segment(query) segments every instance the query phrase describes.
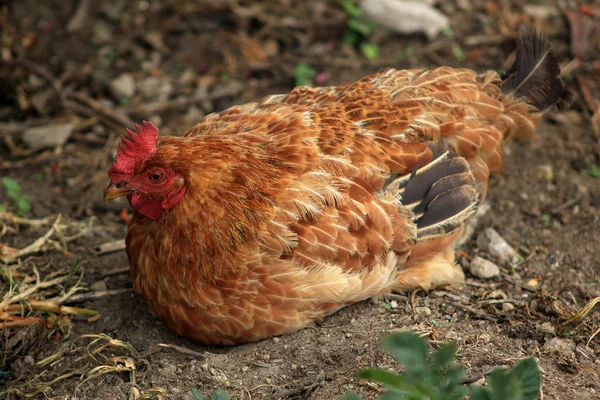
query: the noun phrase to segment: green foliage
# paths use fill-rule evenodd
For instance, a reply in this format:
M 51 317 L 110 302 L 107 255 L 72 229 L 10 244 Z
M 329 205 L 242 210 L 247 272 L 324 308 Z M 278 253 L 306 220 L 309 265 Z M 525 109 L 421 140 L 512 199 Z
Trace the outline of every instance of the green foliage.
M 20 216 L 24 216 L 31 208 L 31 201 L 30 197 L 25 195 L 21 194 L 21 186 L 14 180 L 5 176 L 2 180 L 2 185 L 4 186 L 7 195 L 12 202 L 17 208 L 17 214 Z
M 294 73 L 295 82 L 296 86 L 304 86 L 316 76 L 316 72 L 313 67 L 308 64 L 302 62 L 297 64 L 295 68 Z
M 510 371 L 506 371 L 501 368 L 497 368 L 492 371 L 489 376 L 489 388 L 473 387 L 471 393 L 470 400 L 533 400 L 537 399 L 540 391 L 541 376 L 534 358 L 527 358 L 517 363 Z
M 464 61 L 466 58 L 466 57 L 461 47 L 457 46 L 454 46 L 452 49 L 452 53 L 456 60 L 460 62 Z
M 208 398 L 201 393 L 197 388 L 192 388 L 192 395 L 194 400 L 230 400 L 230 397 L 224 390 L 220 389 L 214 391 L 209 395 L 210 397 Z
M 362 53 L 368 60 L 373 61 L 379 57 L 379 47 L 375 44 L 369 41 L 370 37 L 377 28 L 377 24 L 366 18 L 360 9 L 353 0 L 340 0 L 341 7 L 342 7 L 348 16 L 346 30 L 342 39 L 344 43 L 350 46 L 356 46 L 358 45 Z
M 592 164 L 590 168 L 586 169 L 583 170 L 583 173 L 593 178 L 600 178 L 600 167 L 594 164 Z
M 372 43 L 366 42 L 364 42 L 360 44 L 361 51 L 366 58 L 371 61 L 376 60 L 379 56 L 379 47 L 376 45 Z
M 377 368 L 366 368 L 358 372 L 357 377 L 364 378 L 383 385 L 387 392 L 379 396 L 378 400 L 458 400 L 466 398 L 469 394 L 471 400 L 535 400 L 540 392 L 541 378 L 536 362 L 533 358 L 522 360 L 510 371 L 505 371 L 501 368 L 495 368 L 489 377 L 489 386 L 485 388 L 474 385 L 470 387 L 462 384 L 465 374 L 465 369 L 455 365 L 456 349 L 454 344 L 444 344 L 434 351 L 430 348 L 424 339 L 410 332 L 405 332 L 385 337 L 384 348 L 407 370 L 403 375 L 393 371 Z M 361 400 L 356 394 L 346 393 L 342 400 Z

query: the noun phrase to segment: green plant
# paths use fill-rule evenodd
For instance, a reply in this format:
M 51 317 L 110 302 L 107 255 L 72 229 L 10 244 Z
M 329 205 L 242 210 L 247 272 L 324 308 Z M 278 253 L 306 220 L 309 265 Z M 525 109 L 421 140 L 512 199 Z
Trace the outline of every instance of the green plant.
M 224 390 L 220 389 L 214 391 L 210 394 L 208 398 L 201 393 L 197 388 L 193 388 L 192 391 L 192 395 L 194 400 L 230 400 L 230 397 Z
M 463 382 L 465 375 L 465 369 L 455 365 L 456 349 L 454 344 L 444 344 L 434 351 L 430 349 L 426 341 L 413 333 L 405 332 L 391 335 L 385 338 L 384 347 L 407 371 L 402 375 L 393 371 L 377 368 L 366 368 L 358 372 L 357 377 L 364 378 L 383 385 L 387 392 L 379 396 L 378 400 L 459 400 L 468 397 L 472 400 L 536 400 L 539 394 L 541 383 L 540 373 L 534 358 L 528 358 L 518 362 L 509 372 L 497 367 L 488 376 L 489 386 L 484 388 L 476 385 L 466 386 Z M 342 400 L 361 400 L 355 394 L 347 393 Z
M 354 46 L 358 45 L 365 58 L 372 61 L 379 57 L 379 47 L 375 44 L 369 41 L 370 37 L 377 28 L 377 24 L 367 18 L 353 0 L 340 0 L 341 7 L 342 7 L 348 16 L 346 29 L 342 41 L 349 46 Z
M 7 195 L 12 202 L 17 208 L 17 214 L 20 216 L 24 216 L 31 208 L 31 197 L 21 194 L 21 187 L 18 182 L 5 176 L 2 180 L 2 184 L 6 191 Z
M 294 73 L 295 82 L 296 86 L 304 86 L 316 76 L 316 72 L 313 67 L 308 64 L 302 62 L 297 64 L 295 68 Z
M 590 168 L 586 169 L 583 170 L 583 173 L 593 178 L 600 178 L 600 169 L 597 165 L 593 164 L 592 164 Z

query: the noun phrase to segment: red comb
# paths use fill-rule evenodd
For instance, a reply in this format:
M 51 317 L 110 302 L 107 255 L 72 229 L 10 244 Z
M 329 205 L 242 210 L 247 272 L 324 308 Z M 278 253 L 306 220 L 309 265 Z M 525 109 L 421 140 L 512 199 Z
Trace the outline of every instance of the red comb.
M 112 166 L 109 174 L 113 173 L 122 174 L 133 174 L 136 164 L 151 157 L 156 150 L 156 144 L 158 137 L 158 129 L 150 122 L 143 121 L 141 126 L 137 124 L 135 126 L 137 133 L 125 128 L 129 138 L 121 136 L 122 141 L 119 145 L 115 161 Z

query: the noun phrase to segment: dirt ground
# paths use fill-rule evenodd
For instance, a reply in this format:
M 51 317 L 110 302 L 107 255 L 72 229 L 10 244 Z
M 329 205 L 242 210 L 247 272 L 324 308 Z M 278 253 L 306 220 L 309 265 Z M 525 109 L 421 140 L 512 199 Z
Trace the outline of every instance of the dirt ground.
M 600 9 L 593 4 L 467 0 L 432 3 L 450 18 L 451 27 L 431 41 L 418 34 L 407 36 L 378 29 L 369 40 L 379 47 L 379 57 L 369 62 L 357 47 L 342 43 L 348 17 L 337 1 L 285 0 L 253 1 L 108 1 L 20 0 L 1 2 L 0 105 L 0 176 L 16 180 L 33 207 L 24 216 L 28 219 L 47 219 L 46 224 L 34 225 L 1 215 L 0 245 L 21 250 L 48 232 L 59 214 L 63 216 L 43 250 L 2 265 L 2 294 L 5 300 L 16 281 L 35 287 L 35 272 L 45 282 L 64 275 L 66 279 L 31 292 L 29 300 L 57 299 L 75 285 L 105 296 L 95 299 L 78 291 L 63 304 L 101 313 L 91 317 L 82 312 L 21 310 L 22 326 L 3 327 L 0 337 L 0 393 L 4 398 L 117 399 L 148 398 L 193 399 L 192 388 L 206 394 L 224 388 L 234 399 L 333 399 L 350 390 L 368 399 L 377 397 L 379 388 L 354 379 L 354 372 L 365 366 L 396 367 L 381 348 L 382 338 L 393 330 L 415 328 L 428 335 L 431 342 L 456 341 L 461 365 L 467 366 L 470 376 L 480 376 L 496 365 L 511 366 L 522 357 L 536 356 L 543 373 L 543 399 L 600 399 L 600 335 L 587 342 L 600 325 L 600 309 L 591 310 L 582 322 L 567 330 L 562 323 L 600 293 L 600 113 L 592 118 L 600 103 L 598 35 L 585 30 L 600 18 Z M 129 210 L 126 202 L 104 203 L 102 197 L 117 138 L 132 121 L 151 120 L 166 134 L 182 134 L 206 114 L 271 93 L 287 92 L 295 85 L 295 68 L 303 62 L 315 69 L 314 84 L 339 84 L 389 66 L 401 69 L 445 65 L 501 70 L 514 45 L 514 33 L 520 23 L 531 23 L 546 33 L 561 59 L 566 67 L 565 80 L 575 96 L 570 110 L 549 112 L 542 120 L 535 141 L 507 144 L 505 172 L 491 180 L 488 198 L 490 209 L 479 220 L 474 236 L 465 246 L 460 260 L 468 272 L 468 257 L 488 257 L 475 240 L 485 227 L 492 227 L 518 251 L 522 261 L 514 268 L 501 267 L 500 276 L 485 281 L 468 274 L 465 287 L 407 294 L 385 302 L 363 302 L 343 309 L 320 325 L 286 336 L 231 348 L 200 347 L 172 334 L 156 319 L 140 297 L 131 291 L 124 250 L 99 254 L 97 246 L 124 238 Z M 58 147 L 32 150 L 23 134 L 33 127 L 44 127 L 72 121 L 69 139 Z M 7 211 L 17 211 L 4 186 L 0 188 L 0 202 Z

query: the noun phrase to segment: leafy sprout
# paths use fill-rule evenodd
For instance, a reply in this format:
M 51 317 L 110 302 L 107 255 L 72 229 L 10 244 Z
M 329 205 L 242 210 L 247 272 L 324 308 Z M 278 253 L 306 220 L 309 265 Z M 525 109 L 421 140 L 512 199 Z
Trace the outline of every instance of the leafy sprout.
M 31 197 L 21 194 L 21 187 L 18 182 L 13 179 L 6 177 L 2 178 L 2 184 L 6 191 L 8 198 L 12 201 L 13 205 L 17 207 L 17 214 L 22 217 L 31 210 Z

